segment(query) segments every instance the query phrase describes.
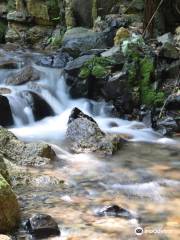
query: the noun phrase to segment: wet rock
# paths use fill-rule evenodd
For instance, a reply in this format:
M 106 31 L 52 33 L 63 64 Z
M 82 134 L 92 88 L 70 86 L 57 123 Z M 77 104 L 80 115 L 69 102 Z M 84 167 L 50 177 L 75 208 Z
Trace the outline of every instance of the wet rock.
M 102 57 L 110 57 L 115 63 L 115 64 L 123 66 L 124 62 L 125 62 L 125 58 L 124 55 L 121 50 L 119 46 L 115 46 L 111 48 L 101 54 Z
M 11 89 L 3 87 L 0 87 L 0 94 L 6 95 L 4 94 L 10 94 L 11 93 Z
M 82 51 L 86 51 L 94 48 L 94 49 L 98 48 L 97 49 L 107 48 L 106 39 L 106 34 L 104 33 L 94 32 L 91 30 L 84 28 L 80 27 L 76 27 L 71 29 L 66 32 L 63 39 L 62 46 L 66 48 L 71 48 L 79 49 L 82 53 Z
M 116 72 L 112 77 L 111 75 L 106 83 L 105 83 L 103 91 L 105 96 L 106 100 L 112 100 L 114 105 L 119 113 L 123 115 L 124 114 L 132 113 L 135 103 L 133 100 L 132 92 L 130 88 L 128 83 L 127 74 L 123 72 Z
M 46 55 L 44 56 L 40 55 L 35 57 L 35 61 L 37 65 L 49 67 L 56 68 L 64 68 L 69 61 L 73 60 L 73 58 L 66 52 L 65 52 L 62 51 L 57 54 L 53 55 Z
M 36 238 L 46 238 L 52 236 L 58 236 L 60 235 L 60 231 L 57 224 L 54 219 L 50 216 L 46 214 L 36 214 L 29 218 L 25 224 L 25 227 L 28 232 Z
M 8 98 L 6 96 L 0 95 L 0 125 L 5 127 L 8 126 L 12 126 L 13 124 L 14 123 L 12 114 L 11 109 Z
M 69 144 L 70 149 L 74 152 L 76 153 L 87 152 L 96 152 L 107 155 L 111 155 L 121 147 L 122 143 L 121 139 L 119 137 L 112 135 L 107 135 L 103 132 L 101 130 L 96 122 L 90 117 L 81 112 L 78 108 L 74 108 L 71 113 L 70 118 L 69 116 L 68 126 L 66 134 L 67 140 Z
M 157 127 L 156 125 L 156 130 L 160 132 L 160 133 L 164 135 L 169 136 L 173 135 L 173 133 L 180 132 L 180 125 L 178 125 L 177 121 L 172 117 L 166 117 L 160 120 L 156 123 Z
M 134 218 L 132 214 L 127 210 L 118 206 L 119 205 L 113 205 L 111 206 L 107 206 L 103 208 L 97 212 L 97 216 L 104 217 L 102 216 L 115 217 L 129 218 L 128 219 Z
M 0 151 L 7 156 L 9 160 L 17 164 L 22 165 L 27 165 L 31 166 L 33 165 L 38 166 L 47 164 L 55 158 L 55 153 L 49 145 L 45 143 L 25 143 L 16 138 L 16 136 L 12 133 L 6 129 L 2 128 L 0 128 Z
M 6 79 L 6 84 L 11 85 L 20 85 L 30 81 L 35 81 L 40 79 L 40 77 L 41 73 L 33 67 L 32 66 L 28 66 L 26 67 L 25 67 L 17 73 L 10 77 Z
M 0 59 L 0 69 L 17 69 L 19 65 L 18 64 L 16 61 L 10 59 L 8 60 L 4 59 Z
M 72 61 L 71 61 L 66 65 L 65 70 L 67 72 L 73 73 L 80 69 L 84 64 L 86 62 L 94 57 L 94 55 L 85 55 L 81 56 L 77 58 Z
M 19 222 L 20 218 L 20 210 L 19 205 L 17 201 L 16 197 L 7 181 L 3 178 L 1 174 L 0 175 L 0 218 L 0 233 L 6 233 L 10 232 L 16 228 Z
M 35 93 L 30 91 L 22 91 L 21 93 L 20 91 L 20 96 L 25 100 L 28 106 L 32 109 L 33 115 L 36 121 L 37 121 L 49 116 L 54 116 L 54 112 L 52 108 L 42 97 Z

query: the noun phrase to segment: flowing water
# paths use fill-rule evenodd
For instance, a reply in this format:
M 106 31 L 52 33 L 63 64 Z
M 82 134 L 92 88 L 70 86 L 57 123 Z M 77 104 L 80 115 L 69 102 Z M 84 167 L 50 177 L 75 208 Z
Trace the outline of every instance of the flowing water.
M 180 142 L 163 137 L 140 122 L 130 121 L 110 117 L 111 105 L 101 102 L 96 102 L 85 99 L 72 100 L 68 93 L 68 88 L 65 83 L 62 74 L 62 70 L 42 67 L 35 65 L 30 54 L 15 53 L 10 56 L 20 62 L 25 60 L 32 62 L 33 66 L 41 72 L 41 79 L 32 84 L 11 87 L 5 85 L 4 79 L 18 70 L 0 70 L 0 87 L 10 88 L 12 93 L 7 95 L 12 109 L 15 125 L 11 130 L 20 138 L 27 141 L 38 141 L 42 140 L 51 143 L 58 157 L 51 165 L 34 168 L 18 167 L 24 178 L 25 185 L 14 185 L 22 208 L 22 216 L 24 220 L 34 213 L 47 213 L 56 219 L 61 230 L 61 237 L 51 238 L 53 239 L 76 240 L 105 240 L 112 239 L 116 240 L 123 239 L 180 239 L 180 183 L 179 179 L 180 159 Z M 68 117 L 73 107 L 77 107 L 93 117 L 98 123 L 101 129 L 106 132 L 121 133 L 129 136 L 130 140 L 119 152 L 110 158 L 99 157 L 93 154 L 71 154 L 64 142 Z M 52 107 L 56 115 L 35 123 L 31 108 L 18 98 L 18 92 L 27 89 L 35 92 L 42 96 Z M 130 220 L 111 217 L 98 217 L 96 214 L 99 209 L 112 204 L 116 204 L 130 211 L 134 217 Z M 17 239 L 32 239 L 22 229 L 17 235 Z M 137 236 L 135 232 L 136 227 L 141 227 L 145 230 L 143 235 Z

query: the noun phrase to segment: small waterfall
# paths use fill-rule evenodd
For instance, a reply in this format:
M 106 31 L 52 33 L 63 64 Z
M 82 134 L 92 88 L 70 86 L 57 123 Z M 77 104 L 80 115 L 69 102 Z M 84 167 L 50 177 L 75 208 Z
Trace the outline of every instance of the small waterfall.
M 61 69 L 55 69 L 38 66 L 32 63 L 35 69 L 40 72 L 40 79 L 37 81 L 29 82 L 25 84 L 16 86 L 8 86 L 4 84 L 6 78 L 10 75 L 14 74 L 17 70 L 0 70 L 0 87 L 5 87 L 10 89 L 12 93 L 7 95 L 10 105 L 15 124 L 14 128 L 11 130 L 18 136 L 30 140 L 56 140 L 63 139 L 66 131 L 68 118 L 72 108 L 77 107 L 87 114 L 91 116 L 96 120 L 100 127 L 104 132 L 127 134 L 132 138 L 132 141 L 150 141 L 148 142 L 158 141 L 161 137 L 159 134 L 155 133 L 152 129 L 148 128 L 142 123 L 134 121 L 129 121 L 110 117 L 110 113 L 112 109 L 111 105 L 104 102 L 97 102 L 86 99 L 78 99 L 74 100 L 69 97 L 68 88 L 63 77 Z M 37 94 L 44 101 L 53 109 L 55 116 L 47 116 L 45 119 L 35 122 L 35 117 L 33 113 L 32 104 L 21 94 L 23 91 Z M 167 142 L 167 138 L 161 141 Z M 21 63 L 18 67 L 22 67 Z M 15 56 L 15 59 L 20 59 Z M 22 61 L 18 60 L 18 61 L 22 63 Z

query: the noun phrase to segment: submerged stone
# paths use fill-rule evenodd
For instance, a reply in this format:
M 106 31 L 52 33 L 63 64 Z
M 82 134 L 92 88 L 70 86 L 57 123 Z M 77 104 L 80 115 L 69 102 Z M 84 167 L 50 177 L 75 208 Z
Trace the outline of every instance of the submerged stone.
M 116 217 L 120 217 L 127 218 L 129 219 L 134 218 L 131 213 L 127 210 L 123 208 L 118 206 L 119 205 L 113 205 L 111 206 L 107 206 L 103 208 L 97 212 L 97 215 L 103 217 L 101 216 Z
M 60 231 L 58 225 L 52 217 L 46 214 L 36 214 L 29 218 L 25 224 L 25 227 L 28 232 L 34 237 L 38 238 L 42 238 L 47 237 L 45 238 L 52 236 L 58 236 L 60 235 Z

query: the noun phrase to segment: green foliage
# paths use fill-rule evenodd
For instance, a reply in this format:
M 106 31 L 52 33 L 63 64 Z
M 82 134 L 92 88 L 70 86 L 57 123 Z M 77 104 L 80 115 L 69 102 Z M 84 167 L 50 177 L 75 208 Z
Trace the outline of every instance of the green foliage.
M 151 84 L 151 77 L 154 71 L 154 63 L 152 58 L 146 48 L 146 46 L 142 38 L 137 38 L 133 39 L 133 38 L 124 42 L 122 47 L 124 55 L 128 58 L 128 63 L 126 63 L 124 67 L 128 72 L 128 79 L 130 87 L 137 87 L 139 90 L 139 95 L 141 103 L 149 106 L 153 106 L 162 105 L 165 97 L 163 92 L 159 92 L 154 89 Z
M 141 102 L 147 105 L 161 105 L 163 102 L 165 97 L 163 92 L 158 92 L 152 88 L 150 81 L 151 77 L 151 73 L 152 74 L 154 70 L 154 66 L 153 62 L 151 58 L 146 57 L 140 60 L 140 72 L 141 76 L 140 87 Z
M 86 62 L 80 70 L 79 77 L 83 78 L 88 78 L 89 76 L 93 76 L 97 78 L 102 78 L 108 75 L 110 67 L 113 62 L 112 59 L 103 57 L 98 57 L 96 56 Z
M 0 22 L 0 43 L 3 43 L 5 39 L 6 27 L 6 25 L 4 23 Z

